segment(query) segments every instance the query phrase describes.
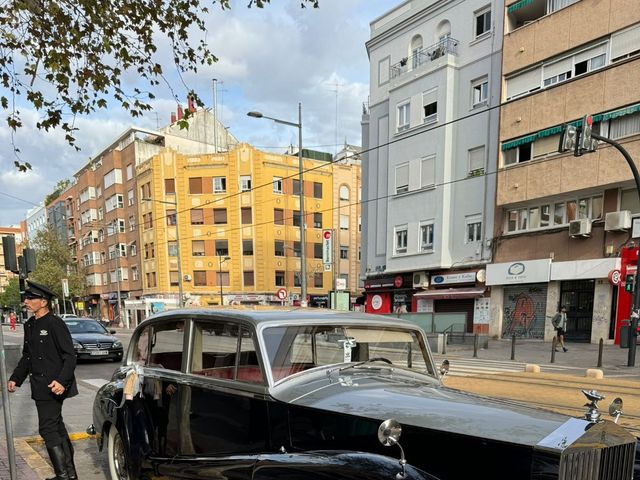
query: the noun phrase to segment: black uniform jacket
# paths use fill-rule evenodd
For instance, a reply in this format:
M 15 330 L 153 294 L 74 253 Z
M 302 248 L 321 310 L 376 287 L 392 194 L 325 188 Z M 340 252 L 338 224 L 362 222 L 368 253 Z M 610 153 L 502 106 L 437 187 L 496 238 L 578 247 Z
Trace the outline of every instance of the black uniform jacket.
M 74 373 L 76 362 L 76 356 L 70 333 L 63 320 L 49 312 L 45 315 L 37 319 L 33 316 L 24 324 L 24 343 L 22 356 L 10 379 L 20 386 L 29 374 L 31 383 L 32 399 L 37 400 L 49 400 L 70 397 L 78 394 Z M 48 386 L 54 379 L 66 388 L 62 396 L 53 394 Z

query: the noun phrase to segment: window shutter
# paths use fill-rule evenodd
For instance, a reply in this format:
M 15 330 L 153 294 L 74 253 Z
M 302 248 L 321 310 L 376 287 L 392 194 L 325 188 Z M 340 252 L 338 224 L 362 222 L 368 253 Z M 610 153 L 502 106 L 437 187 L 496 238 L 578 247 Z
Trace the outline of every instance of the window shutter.
M 435 156 L 432 156 L 421 159 L 421 187 L 433 186 L 435 183 Z
M 587 60 L 600 55 L 606 52 L 607 44 L 602 44 L 590 49 L 586 50 L 575 55 L 575 63 L 579 63 L 585 60 Z
M 611 59 L 615 59 L 629 54 L 636 51 L 640 50 L 640 25 L 637 25 L 629 29 L 616 33 L 611 36 Z
M 428 105 L 432 103 L 437 102 L 438 98 L 438 92 L 437 88 L 434 88 L 430 90 L 423 93 L 423 106 Z
M 407 191 L 409 183 L 409 164 L 404 164 L 396 167 L 396 192 L 401 187 L 405 187 L 405 191 Z
M 541 84 L 541 68 L 539 67 L 520 74 L 506 80 L 507 95 L 507 99 L 512 98 L 516 96 L 530 91 L 536 88 L 539 88 Z
M 484 147 L 485 146 L 469 150 L 469 170 L 472 171 L 484 168 L 485 164 L 484 153 Z
M 562 73 L 567 72 L 572 70 L 572 56 L 558 61 L 548 65 L 544 65 L 543 70 L 543 78 L 546 79 L 553 77 Z

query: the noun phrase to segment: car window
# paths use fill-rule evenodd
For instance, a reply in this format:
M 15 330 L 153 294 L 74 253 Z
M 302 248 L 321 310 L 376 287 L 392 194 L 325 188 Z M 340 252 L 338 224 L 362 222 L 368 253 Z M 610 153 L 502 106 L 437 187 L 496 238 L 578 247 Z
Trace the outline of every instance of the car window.
M 428 359 L 426 347 L 422 338 L 413 331 L 388 328 L 364 326 L 356 328 L 320 325 L 314 326 L 268 327 L 264 330 L 263 337 L 274 381 L 277 381 L 300 371 L 324 365 L 365 361 L 378 357 L 382 357 L 392 362 L 394 366 L 407 368 L 423 373 L 435 375 L 433 367 Z
M 179 320 L 165 323 L 155 324 L 146 329 L 143 333 L 146 338 L 144 340 L 142 333 L 138 341 L 138 355 L 141 363 L 150 367 L 163 368 L 177 371 L 181 370 L 184 346 L 183 344 L 184 336 L 184 321 Z M 144 356 L 144 344 L 140 342 L 148 342 L 148 356 L 146 362 L 143 360 Z
M 104 327 L 95 321 L 91 320 L 64 320 L 71 334 L 78 333 L 93 333 L 106 334 L 107 332 Z
M 222 320 L 218 321 L 203 321 L 194 321 L 194 328 L 191 370 L 192 374 L 228 380 L 235 380 L 253 383 L 264 383 L 263 376 L 257 358 L 254 339 L 248 329 L 241 329 L 238 324 Z

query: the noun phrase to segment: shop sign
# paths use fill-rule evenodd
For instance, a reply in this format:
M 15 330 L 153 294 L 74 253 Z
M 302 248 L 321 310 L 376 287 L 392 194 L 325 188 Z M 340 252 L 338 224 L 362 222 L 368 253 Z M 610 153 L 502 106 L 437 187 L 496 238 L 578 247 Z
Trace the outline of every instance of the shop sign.
M 102 293 L 101 295 L 100 293 L 100 298 L 104 300 L 108 300 L 110 298 L 110 294 L 108 293 Z
M 382 307 L 383 301 L 381 296 L 379 295 L 373 295 L 371 299 L 371 305 L 374 310 L 378 310 Z
M 422 298 L 418 298 L 417 301 L 417 312 L 422 313 L 433 313 L 434 309 L 434 303 L 433 299 Z
M 401 288 L 403 284 L 403 277 L 400 275 L 399 275 L 394 278 L 394 287 L 397 288 Z
M 615 270 L 610 271 L 608 277 L 610 284 L 614 286 L 619 286 L 621 282 L 621 274 L 620 270 L 615 269 Z
M 256 295 L 248 294 L 243 294 L 239 295 L 227 295 L 226 297 L 230 302 L 233 301 L 238 301 L 240 302 L 245 301 L 250 302 L 261 301 L 265 299 L 265 295 L 260 295 L 254 294 Z
M 365 289 L 386 288 L 394 287 L 394 279 L 390 277 L 386 277 L 388 278 L 374 279 L 365 281 Z
M 551 258 L 546 259 L 492 264 L 487 265 L 487 276 L 486 285 L 505 285 L 516 284 L 539 283 L 549 282 L 550 278 L 551 262 Z
M 432 285 L 456 284 L 461 283 L 475 283 L 476 279 L 476 272 L 464 272 L 462 273 L 451 274 L 437 275 L 432 275 L 431 278 Z
M 336 290 L 345 290 L 347 287 L 347 283 L 345 278 L 336 278 L 335 283 L 336 281 Z

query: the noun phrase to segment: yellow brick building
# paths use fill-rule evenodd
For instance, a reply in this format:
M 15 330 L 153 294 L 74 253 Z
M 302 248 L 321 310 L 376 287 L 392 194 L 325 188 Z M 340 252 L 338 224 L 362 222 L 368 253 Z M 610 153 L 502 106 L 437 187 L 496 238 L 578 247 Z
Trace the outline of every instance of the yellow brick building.
M 245 143 L 226 153 L 199 155 L 184 155 L 167 150 L 137 166 L 138 219 L 144 296 L 175 297 L 179 289 L 178 252 L 179 247 L 186 304 L 206 306 L 232 303 L 253 304 L 280 304 L 275 292 L 284 287 L 296 303 L 300 294 L 300 249 L 298 156 L 272 154 L 259 151 Z M 338 228 L 334 223 L 334 192 L 338 188 L 333 179 L 333 165 L 329 162 L 304 158 L 304 187 L 306 222 L 307 291 L 310 296 L 325 295 L 333 286 L 333 272 L 324 270 L 322 259 L 322 229 Z M 358 230 L 357 219 L 354 214 L 352 229 Z M 352 248 L 353 255 L 357 255 L 357 248 Z M 361 187 L 355 184 L 354 191 Z

